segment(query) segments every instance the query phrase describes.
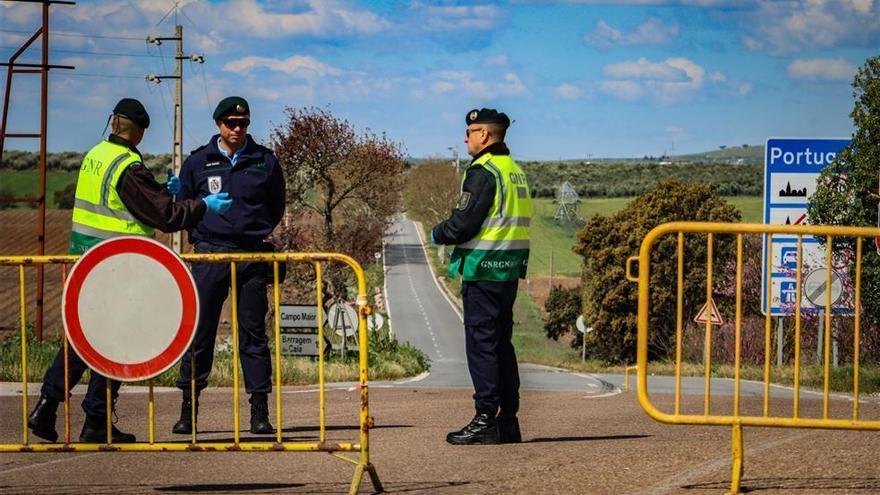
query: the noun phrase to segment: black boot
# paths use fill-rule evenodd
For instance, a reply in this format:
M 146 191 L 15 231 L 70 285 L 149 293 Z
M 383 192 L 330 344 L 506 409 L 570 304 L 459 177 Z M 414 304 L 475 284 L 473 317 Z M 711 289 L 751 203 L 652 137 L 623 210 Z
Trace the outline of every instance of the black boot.
M 87 416 L 79 439 L 81 443 L 107 443 L 106 417 L 102 416 Z M 120 431 L 115 425 L 111 425 L 111 435 L 112 443 L 133 443 L 137 441 L 135 435 Z
M 250 431 L 253 434 L 274 434 L 275 430 L 269 421 L 268 410 L 268 399 L 267 394 L 255 393 L 250 397 L 251 409 L 251 415 L 250 420 L 251 424 Z
M 508 415 L 502 412 L 497 418 L 499 443 L 521 443 L 522 439 L 518 420 L 516 415 Z
M 447 435 L 447 442 L 456 445 L 481 444 L 495 444 L 499 442 L 498 433 L 498 426 L 494 415 L 485 413 L 477 413 L 468 425 L 458 431 L 452 432 Z
M 182 400 L 180 418 L 172 427 L 172 432 L 176 434 L 191 434 L 193 430 L 192 417 L 193 419 L 193 405 L 191 393 L 184 391 Z M 196 396 L 195 408 L 196 418 L 197 423 L 198 407 L 198 396 Z
M 35 407 L 28 417 L 27 425 L 34 435 L 54 443 L 58 440 L 58 434 L 55 428 L 57 416 L 57 408 L 60 403 L 42 394 Z

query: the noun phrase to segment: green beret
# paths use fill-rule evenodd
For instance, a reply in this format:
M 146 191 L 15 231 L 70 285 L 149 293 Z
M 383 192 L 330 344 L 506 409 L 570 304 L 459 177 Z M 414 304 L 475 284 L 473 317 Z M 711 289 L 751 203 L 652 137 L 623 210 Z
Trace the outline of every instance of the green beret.
M 124 116 L 138 125 L 143 129 L 147 129 L 150 123 L 150 119 L 148 114 L 142 103 L 135 99 L 129 98 L 122 98 L 116 105 L 113 110 L 113 114 Z
M 213 120 L 219 120 L 228 115 L 248 115 L 250 114 L 248 102 L 244 98 L 236 96 L 231 96 L 225 98 L 219 102 L 213 113 Z
M 468 112 L 466 116 L 466 125 L 483 123 L 486 124 L 499 124 L 507 128 L 510 124 L 510 118 L 504 113 L 500 113 L 494 109 L 483 108 L 478 110 L 474 109 Z

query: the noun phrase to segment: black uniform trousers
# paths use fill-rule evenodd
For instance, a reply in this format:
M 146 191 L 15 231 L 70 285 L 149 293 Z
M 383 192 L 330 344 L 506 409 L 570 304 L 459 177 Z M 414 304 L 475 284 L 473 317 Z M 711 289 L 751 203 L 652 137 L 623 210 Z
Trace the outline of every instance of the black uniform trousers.
M 236 263 L 237 286 L 238 338 L 239 352 L 244 377 L 246 392 L 250 394 L 271 392 L 271 362 L 265 325 L 268 303 L 266 292 L 270 263 Z M 199 293 L 200 315 L 193 342 L 182 358 L 177 387 L 186 392 L 190 391 L 192 367 L 191 362 L 194 353 L 196 392 L 206 388 L 213 363 L 216 335 L 222 307 L 229 294 L 231 279 L 230 265 L 226 263 L 193 263 L 192 274 Z M 213 245 L 203 241 L 195 245 L 195 253 L 227 253 L 240 251 L 223 246 Z
M 90 376 L 86 395 L 82 403 L 82 407 L 87 416 L 96 417 L 103 417 L 107 414 L 106 401 L 106 384 L 108 379 L 92 370 Z M 54 360 L 45 373 L 41 390 L 42 394 L 58 402 L 63 402 L 66 398 L 64 394 L 64 351 L 62 347 L 56 355 Z M 76 354 L 72 347 L 68 346 L 68 383 L 71 388 L 78 383 L 88 368 L 87 364 Z M 111 385 L 111 396 L 114 403 L 118 395 L 118 391 L 122 383 L 115 380 L 109 380 Z
M 518 280 L 502 282 L 482 281 L 463 281 L 461 290 L 463 301 L 467 361 L 475 392 L 473 396 L 477 413 L 496 415 L 499 410 L 504 414 L 516 414 L 519 407 L 519 389 L 520 383 L 515 352 L 512 342 L 513 315 L 512 311 L 517 292 Z

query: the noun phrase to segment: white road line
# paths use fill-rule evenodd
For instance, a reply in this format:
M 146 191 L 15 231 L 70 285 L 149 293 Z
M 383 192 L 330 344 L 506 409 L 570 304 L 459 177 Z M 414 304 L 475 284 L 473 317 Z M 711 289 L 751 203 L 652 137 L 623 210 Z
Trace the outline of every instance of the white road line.
M 101 454 L 98 452 L 94 452 L 90 453 L 86 453 L 82 455 L 69 456 L 65 456 L 62 458 L 58 458 L 48 461 L 40 463 L 30 464 L 23 466 L 16 467 L 0 471 L 0 476 L 7 474 L 26 470 L 38 467 L 43 467 L 49 465 L 72 461 L 88 457 L 90 457 Z
M 426 262 L 428 265 L 428 270 L 438 290 L 443 296 L 456 314 L 463 323 L 463 317 L 457 306 L 453 303 L 441 286 L 435 275 L 433 270 L 430 265 L 429 256 L 427 252 L 422 234 L 416 223 L 411 221 L 415 229 L 425 256 Z
M 391 304 L 388 297 L 387 282 L 389 273 L 386 266 L 386 243 L 383 238 L 382 249 L 382 258 L 383 280 L 383 292 L 387 317 L 387 321 L 390 335 L 393 339 L 394 335 L 394 332 L 392 324 Z

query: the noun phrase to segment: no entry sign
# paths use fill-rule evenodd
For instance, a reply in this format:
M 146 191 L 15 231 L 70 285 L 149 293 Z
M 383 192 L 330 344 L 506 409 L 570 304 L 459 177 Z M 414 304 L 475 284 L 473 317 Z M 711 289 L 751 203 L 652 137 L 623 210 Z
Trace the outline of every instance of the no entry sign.
M 179 360 L 192 341 L 199 314 L 198 296 L 191 274 L 180 258 L 165 246 L 149 238 L 125 236 L 103 241 L 86 252 L 73 267 L 65 285 L 62 300 L 62 319 L 67 337 L 75 351 L 98 374 L 122 381 L 139 381 L 159 375 Z

